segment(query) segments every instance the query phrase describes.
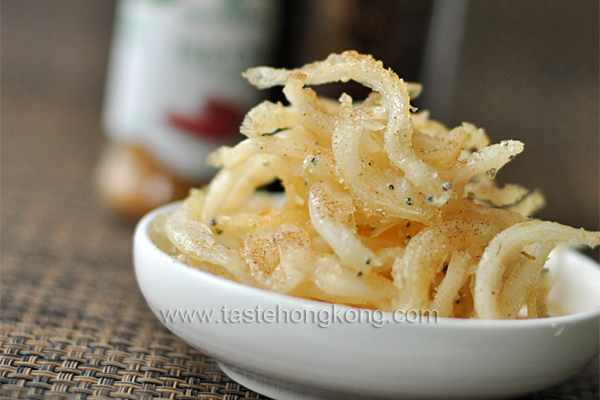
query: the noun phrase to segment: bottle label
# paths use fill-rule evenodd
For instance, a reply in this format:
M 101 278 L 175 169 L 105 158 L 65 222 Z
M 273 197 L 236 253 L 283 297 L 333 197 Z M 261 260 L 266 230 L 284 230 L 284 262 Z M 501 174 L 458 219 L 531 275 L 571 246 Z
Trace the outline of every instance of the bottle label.
M 208 179 L 215 171 L 204 162 L 207 156 L 220 145 L 234 143 L 241 138 L 238 133 L 240 122 L 245 112 L 261 98 L 262 94 L 242 78 L 242 72 L 251 67 L 268 63 L 278 21 L 277 3 L 273 0 L 122 0 L 117 11 L 105 99 L 103 122 L 108 135 L 112 140 L 138 145 L 148 150 L 159 162 L 182 178 L 198 181 Z

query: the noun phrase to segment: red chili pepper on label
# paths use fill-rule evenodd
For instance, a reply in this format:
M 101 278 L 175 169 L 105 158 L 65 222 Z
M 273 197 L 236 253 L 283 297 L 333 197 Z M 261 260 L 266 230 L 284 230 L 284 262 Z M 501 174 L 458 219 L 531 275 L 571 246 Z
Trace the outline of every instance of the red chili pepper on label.
M 237 132 L 242 119 L 242 113 L 235 104 L 230 101 L 212 98 L 209 98 L 204 107 L 200 109 L 198 113 L 194 115 L 184 115 L 176 113 L 169 113 L 168 120 L 170 125 L 177 128 L 186 133 L 202 138 L 216 140 L 214 139 L 222 140 L 227 136 Z

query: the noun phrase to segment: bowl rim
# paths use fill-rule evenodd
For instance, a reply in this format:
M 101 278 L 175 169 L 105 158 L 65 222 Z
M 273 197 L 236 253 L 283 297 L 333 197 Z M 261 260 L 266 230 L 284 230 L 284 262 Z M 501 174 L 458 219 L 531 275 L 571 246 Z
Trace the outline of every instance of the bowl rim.
M 146 242 L 153 253 L 160 259 L 162 263 L 195 275 L 211 284 L 221 286 L 222 290 L 234 290 L 240 295 L 267 296 L 272 301 L 288 306 L 300 308 L 306 306 L 323 308 L 332 306 L 349 309 L 361 308 L 307 299 L 275 292 L 233 281 L 223 277 L 200 270 L 175 259 L 157 247 L 148 234 L 149 229 L 158 214 L 170 212 L 175 210 L 184 202 L 176 201 L 156 208 L 145 215 L 140 219 L 135 227 L 133 244 L 134 266 L 137 270 L 135 254 L 140 248 L 140 241 Z M 600 317 L 600 305 L 593 309 L 573 314 L 545 318 L 500 320 L 488 319 L 465 319 L 445 317 L 436 317 L 435 322 L 431 323 L 424 321 L 414 322 L 402 325 L 426 324 L 436 326 L 452 328 L 463 328 L 467 327 L 483 329 L 518 329 L 540 327 L 553 327 L 557 325 L 574 324 L 590 319 Z M 587 264 L 589 269 L 591 264 L 595 265 L 598 269 L 597 274 L 600 279 L 600 265 L 596 261 L 573 249 L 569 249 L 565 252 Z M 387 318 L 392 317 L 393 312 L 380 310 L 360 309 L 369 312 L 383 312 Z

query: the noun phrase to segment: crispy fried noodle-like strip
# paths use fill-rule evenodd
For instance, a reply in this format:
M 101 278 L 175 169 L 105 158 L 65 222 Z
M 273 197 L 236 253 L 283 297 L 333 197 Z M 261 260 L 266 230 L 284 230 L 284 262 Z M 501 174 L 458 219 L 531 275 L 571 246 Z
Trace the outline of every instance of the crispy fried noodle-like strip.
M 552 280 L 543 265 L 553 248 L 561 242 L 594 246 L 600 242 L 600 234 L 531 218 L 546 202 L 541 192 L 512 184 L 498 185 L 494 179 L 500 169 L 525 149 L 522 142 L 510 139 L 492 145 L 484 130 L 466 122 L 452 129 L 430 118 L 428 111 L 415 112 L 409 102 L 422 90 L 419 84 L 407 83 L 370 56 L 350 51 L 292 70 L 263 67 L 249 69 L 243 76 L 260 89 L 281 85 L 288 104 L 264 101 L 248 112 L 239 131 L 247 138 L 231 148 L 224 146 L 209 157 L 210 164 L 221 169 L 207 187 L 193 190 L 177 211 L 158 217 L 150 232 L 151 239 L 168 254 L 198 269 L 255 287 L 303 298 L 364 308 L 421 312 L 444 317 L 500 319 L 547 317 L 554 312 L 547 298 Z M 373 90 L 365 100 L 357 101 L 345 93 L 337 100 L 320 97 L 310 86 L 353 80 Z M 285 190 L 277 195 L 261 189 L 278 180 Z

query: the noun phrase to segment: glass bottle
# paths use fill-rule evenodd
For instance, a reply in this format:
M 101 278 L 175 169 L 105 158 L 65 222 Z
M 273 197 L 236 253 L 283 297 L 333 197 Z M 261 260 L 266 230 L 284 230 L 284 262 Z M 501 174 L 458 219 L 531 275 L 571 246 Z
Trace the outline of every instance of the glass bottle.
M 240 74 L 248 67 L 270 64 L 278 29 L 279 3 L 275 0 L 120 0 L 118 4 L 106 86 L 103 125 L 109 141 L 100 158 L 96 175 L 99 195 L 106 205 L 125 216 L 137 217 L 162 204 L 184 197 L 189 187 L 208 182 L 215 171 L 205 163 L 206 157 L 220 145 L 236 143 L 241 137 L 238 132 L 239 125 L 246 111 L 265 95 L 247 83 Z

